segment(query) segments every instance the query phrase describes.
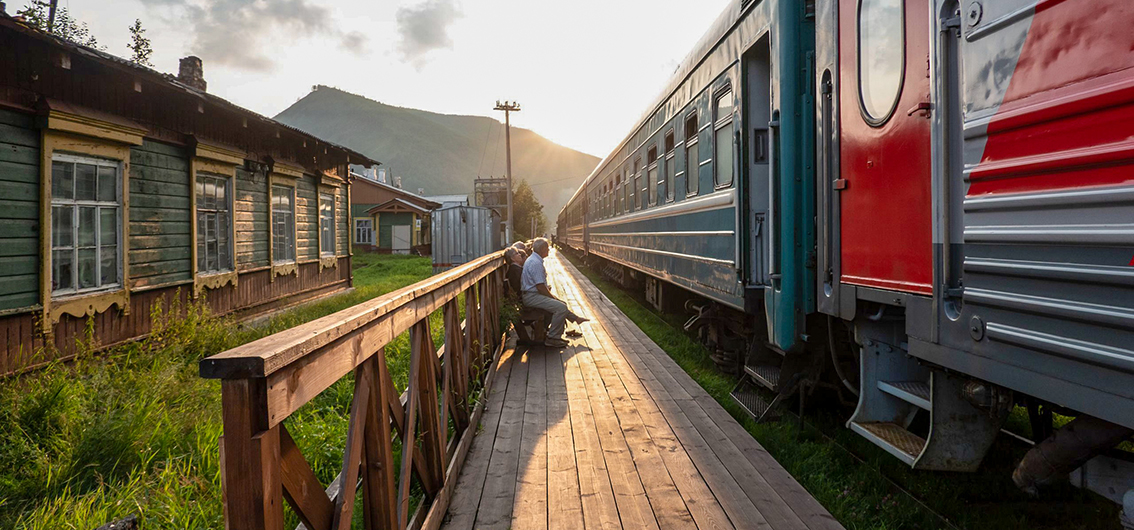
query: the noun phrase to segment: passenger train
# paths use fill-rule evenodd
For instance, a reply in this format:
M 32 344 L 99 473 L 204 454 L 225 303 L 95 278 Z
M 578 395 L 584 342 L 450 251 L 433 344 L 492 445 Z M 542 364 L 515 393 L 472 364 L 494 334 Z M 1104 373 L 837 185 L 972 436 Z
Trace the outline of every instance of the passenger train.
M 644 287 L 647 300 L 663 311 L 689 311 L 688 329 L 707 343 L 721 367 L 743 376 L 733 396 L 759 419 L 790 397 L 835 384 L 858 403 L 846 426 L 918 470 L 973 471 L 979 466 L 1013 406 L 1027 406 L 1042 440 L 1013 474 L 1018 486 L 1030 492 L 1132 436 L 1134 425 L 1134 67 L 1134 1 L 1114 0 L 735 0 L 715 22 L 632 132 L 593 171 L 558 216 L 557 242 L 626 285 Z M 1076 418 L 1061 435 L 1051 427 L 1051 411 Z

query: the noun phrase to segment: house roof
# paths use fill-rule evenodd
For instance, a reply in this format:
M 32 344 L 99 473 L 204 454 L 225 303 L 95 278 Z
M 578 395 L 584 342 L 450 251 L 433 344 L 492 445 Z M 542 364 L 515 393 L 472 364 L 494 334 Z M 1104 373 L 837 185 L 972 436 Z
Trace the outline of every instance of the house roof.
M 431 201 L 443 204 L 452 202 L 455 203 L 469 203 L 469 195 L 465 195 L 448 195 L 426 196 L 425 198 Z
M 435 200 L 435 197 L 424 197 L 394 186 L 356 174 L 351 173 L 351 183 L 362 183 L 392 192 L 404 198 L 409 201 L 416 203 L 422 208 L 430 210 L 440 207 L 442 203 Z
M 181 82 L 173 75 L 157 71 L 117 56 L 63 39 L 30 26 L 0 10 L 0 49 L 19 41 L 36 45 L 19 45 L 24 54 L 14 57 L 22 63 L 0 75 L 0 84 L 11 88 L 2 94 L 9 102 L 29 109 L 39 108 L 48 100 L 61 101 L 84 108 L 129 119 L 142 125 L 155 134 L 199 137 L 267 155 L 286 151 L 303 164 L 322 169 L 342 163 L 351 163 L 373 166 L 381 163 L 361 153 L 315 136 L 232 103 L 222 98 Z M 21 78 L 22 67 L 39 67 L 33 61 L 43 61 L 43 50 L 53 54 L 62 52 L 69 55 L 65 67 L 57 65 L 44 75 Z M 98 90 L 74 91 L 73 84 L 94 82 L 105 85 Z M 124 93 L 130 100 L 125 105 L 120 98 Z M 153 105 L 138 105 L 143 99 Z
M 392 211 L 396 211 L 400 209 L 406 209 L 423 214 L 429 214 L 431 210 L 422 207 L 409 201 L 400 198 L 396 198 L 369 209 L 366 213 L 370 215 L 377 213 L 387 213 Z

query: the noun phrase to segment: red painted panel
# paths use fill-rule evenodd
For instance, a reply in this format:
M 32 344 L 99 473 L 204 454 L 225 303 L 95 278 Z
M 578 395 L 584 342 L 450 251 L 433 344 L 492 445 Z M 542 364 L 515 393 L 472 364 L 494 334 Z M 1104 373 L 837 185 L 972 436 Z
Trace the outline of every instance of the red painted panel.
M 1001 108 L 988 127 L 989 134 L 981 164 L 972 171 L 969 195 L 1037 191 L 1129 183 L 1134 182 L 1134 43 L 1134 3 L 1127 0 L 1046 0 L 1038 5 Z
M 873 127 L 864 119 L 860 110 L 857 60 L 858 0 L 840 0 L 841 158 L 842 177 L 848 180 L 847 189 L 840 191 L 841 217 L 842 281 L 851 284 L 917 293 L 932 293 L 932 235 L 930 121 L 920 112 L 908 113 L 930 99 L 929 66 L 929 3 L 922 0 L 904 0 L 906 57 L 903 87 L 894 115 L 880 127 Z

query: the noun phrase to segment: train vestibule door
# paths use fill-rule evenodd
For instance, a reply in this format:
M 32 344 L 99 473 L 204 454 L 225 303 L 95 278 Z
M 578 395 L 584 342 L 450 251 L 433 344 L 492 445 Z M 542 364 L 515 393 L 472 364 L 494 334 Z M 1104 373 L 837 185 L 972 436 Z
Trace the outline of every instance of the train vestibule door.
M 840 254 L 841 282 L 859 286 L 927 295 L 932 293 L 933 263 L 932 234 L 931 103 L 929 59 L 931 28 L 927 2 L 919 0 L 839 0 L 840 128 Z
M 772 148 L 770 134 L 771 108 L 771 64 L 769 39 L 766 35 L 755 43 L 743 56 L 745 130 L 747 153 L 741 158 L 747 165 L 745 190 L 747 195 L 747 203 L 745 224 L 748 271 L 747 283 L 749 287 L 767 286 L 770 267 L 769 244 L 771 230 L 768 221 L 770 189 L 770 168 Z

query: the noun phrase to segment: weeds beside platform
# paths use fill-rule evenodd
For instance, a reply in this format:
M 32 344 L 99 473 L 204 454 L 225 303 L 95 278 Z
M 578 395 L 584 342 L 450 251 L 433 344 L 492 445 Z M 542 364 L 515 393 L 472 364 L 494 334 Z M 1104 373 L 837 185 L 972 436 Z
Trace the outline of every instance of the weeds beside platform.
M 93 356 L 88 353 L 69 365 L 55 365 L 0 384 L 0 528 L 37 529 L 90 529 L 135 513 L 145 529 L 223 528 L 217 438 L 221 435 L 220 383 L 198 377 L 198 361 L 207 356 L 351 306 L 424 279 L 432 274 L 429 258 L 367 254 L 354 255 L 354 290 L 281 313 L 260 326 L 243 326 L 226 318 L 212 318 L 196 309 L 177 319 L 159 315 L 163 326 L 149 338 Z M 318 477 L 327 484 L 339 471 L 353 386 L 348 376 L 293 415 L 288 426 Z M 387 348 L 388 365 L 396 386 L 405 388 L 410 348 L 404 336 Z

